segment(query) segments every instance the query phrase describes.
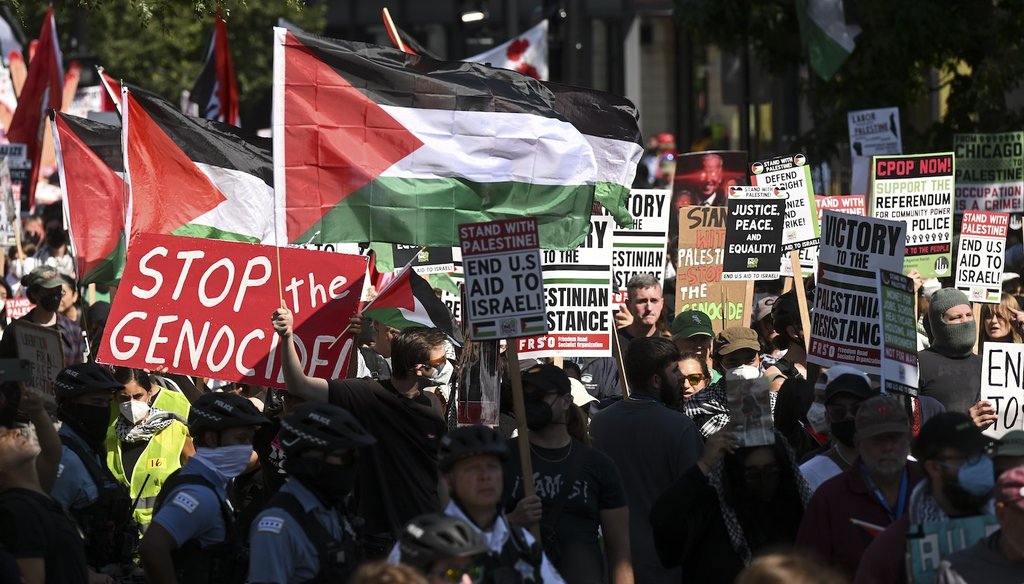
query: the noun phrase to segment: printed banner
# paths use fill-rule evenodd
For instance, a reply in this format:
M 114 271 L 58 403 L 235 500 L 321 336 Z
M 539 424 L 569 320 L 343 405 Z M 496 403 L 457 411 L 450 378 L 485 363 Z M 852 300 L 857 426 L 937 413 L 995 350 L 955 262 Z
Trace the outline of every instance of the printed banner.
M 866 195 L 845 195 L 823 196 L 816 196 L 817 218 L 820 226 L 822 219 L 822 213 L 826 210 L 830 210 L 858 216 L 867 216 L 866 201 Z
M 782 243 L 782 252 L 786 253 L 790 251 L 817 246 L 819 241 L 819 224 L 815 220 L 817 214 L 810 168 L 806 163 L 806 158 L 802 153 L 752 163 L 751 168 L 751 185 L 772 188 L 787 195 L 785 224 Z
M 457 417 L 459 424 L 482 424 L 494 426 L 498 425 L 501 381 L 500 340 L 467 342 L 459 367 Z
M 881 327 L 879 316 L 879 294 L 876 273 L 883 269 L 896 272 L 902 271 L 906 231 L 905 223 L 825 211 L 824 217 L 818 277 L 811 320 L 812 328 L 808 361 L 827 367 L 843 364 L 853 365 L 870 374 L 880 375 L 882 350 Z
M 547 331 L 544 287 L 536 217 L 459 225 L 459 233 L 467 299 L 466 316 L 471 340 L 490 340 L 534 335 Z
M 903 221 L 907 226 L 905 260 L 902 270 L 905 274 L 916 268 L 924 279 L 950 276 L 953 229 L 953 192 L 954 158 L 952 152 L 918 155 L 874 157 L 872 167 L 872 216 L 881 219 Z
M 936 581 L 936 573 L 942 559 L 954 553 L 968 548 L 997 531 L 999 526 L 994 516 L 986 514 L 937 522 L 928 522 L 910 525 L 907 534 L 907 556 L 909 564 L 910 582 L 917 583 L 931 583 Z
M 0 160 L 0 246 L 12 247 L 18 244 L 15 231 L 18 227 L 18 221 L 20 214 L 20 201 L 15 198 L 9 165 L 7 157 Z
M 64 368 L 64 355 L 60 333 L 56 330 L 34 324 L 24 320 L 18 320 L 11 325 L 12 330 L 8 334 L 14 334 L 18 357 L 30 362 L 30 376 L 28 380 L 20 382 L 23 388 L 37 391 L 46 394 L 53 395 L 52 385 L 60 371 Z
M 777 189 L 769 187 L 730 187 L 726 224 L 725 251 L 721 280 L 750 280 L 771 279 L 779 277 L 781 259 L 781 245 L 787 205 L 786 195 Z
M 986 342 L 983 347 L 983 362 L 980 399 L 989 401 L 995 410 L 996 422 L 983 432 L 988 436 L 1000 438 L 1011 430 L 1024 430 L 1024 345 L 1013 343 Z
M 966 211 L 987 211 L 1020 212 L 1024 209 L 1024 131 L 990 134 L 954 134 L 954 149 L 956 156 L 955 211 L 958 215 Z
M 677 262 L 676 297 L 676 314 L 686 310 L 697 310 L 710 316 L 716 334 L 730 326 L 742 325 L 745 302 L 745 283 L 736 281 L 722 282 L 721 277 L 723 267 L 727 211 L 726 207 L 695 206 L 679 208 L 679 222 L 681 226 Z
M 848 120 L 852 175 L 851 176 L 851 193 L 866 194 L 868 190 L 868 183 L 871 173 L 871 157 L 878 155 L 902 154 L 899 108 L 883 108 L 879 109 L 848 112 Z
M 582 246 L 574 250 L 542 250 L 544 289 L 547 305 L 547 335 L 517 339 L 519 359 L 551 357 L 611 357 L 612 315 L 610 301 L 613 219 L 606 216 L 591 216 L 591 230 Z
M 393 244 L 393 260 L 396 268 L 407 265 L 412 260 L 412 267 L 417 274 L 424 275 L 436 273 L 448 273 L 454 270 L 453 253 L 453 247 L 425 247 L 401 244 Z
M 752 447 L 775 443 L 775 439 L 770 394 L 770 382 L 768 378 L 762 377 L 751 380 L 730 376 L 725 380 L 731 425 L 738 442 L 737 447 Z
M 682 154 L 678 156 L 672 187 L 673 196 L 670 213 L 669 241 L 673 242 L 682 237 L 677 212 L 683 206 L 726 206 L 728 187 L 748 184 L 748 170 L 747 153 L 743 151 L 707 151 Z M 674 254 L 678 247 L 669 250 Z
M 277 336 L 271 324 L 271 313 L 283 300 L 295 318 L 293 337 L 304 372 L 310 376 L 332 379 L 344 377 L 353 343 L 352 335 L 333 343 L 357 309 L 367 265 L 366 257 L 285 247 L 280 248 L 227 241 L 149 234 L 141 234 L 132 241 L 124 273 L 108 319 L 105 338 L 97 357 L 103 363 L 150 369 L 165 367 L 171 372 L 242 383 L 284 388 Z
M 914 396 L 918 395 L 918 381 L 919 377 L 917 336 L 915 316 L 916 312 L 914 283 L 912 279 L 900 273 L 882 269 L 878 274 L 878 284 L 881 302 L 881 332 L 883 347 L 881 366 L 882 393 L 900 393 Z
M 958 244 L 955 278 L 955 287 L 968 293 L 971 302 L 990 303 L 998 304 L 1001 300 L 1004 253 L 1009 222 L 1009 214 L 1003 213 L 972 211 L 964 211 L 962 218 L 961 228 Z
M 612 303 L 616 305 L 626 302 L 626 285 L 631 278 L 640 274 L 651 274 L 660 282 L 664 279 L 666 250 L 669 224 L 669 204 L 670 190 L 632 190 L 627 204 L 633 218 L 633 226 L 629 229 L 616 229 L 613 233 L 613 294 Z
M 9 298 L 4 301 L 6 310 L 5 314 L 9 322 L 13 321 L 26 315 L 35 306 L 28 298 L 22 297 L 18 297 L 16 298 Z

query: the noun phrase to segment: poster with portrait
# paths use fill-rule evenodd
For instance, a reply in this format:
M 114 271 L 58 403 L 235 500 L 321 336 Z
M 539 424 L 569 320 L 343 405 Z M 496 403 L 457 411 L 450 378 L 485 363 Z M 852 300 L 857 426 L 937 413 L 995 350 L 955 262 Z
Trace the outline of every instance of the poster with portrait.
M 670 212 L 669 239 L 672 253 L 676 252 L 674 244 L 678 236 L 678 208 L 686 206 L 726 206 L 729 186 L 748 186 L 747 151 L 706 151 L 682 154 L 678 158 L 672 188 L 672 206 Z

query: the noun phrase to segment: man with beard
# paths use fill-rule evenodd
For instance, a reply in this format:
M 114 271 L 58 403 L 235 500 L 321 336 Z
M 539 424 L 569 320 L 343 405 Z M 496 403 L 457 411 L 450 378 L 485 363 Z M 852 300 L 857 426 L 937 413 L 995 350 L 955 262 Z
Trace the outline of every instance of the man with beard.
M 910 450 L 910 429 L 907 415 L 899 403 L 887 396 L 875 396 L 863 402 L 857 409 L 853 439 L 858 459 L 847 471 L 826 481 L 814 495 L 804 515 L 797 541 L 798 546 L 817 552 L 819 558 L 844 569 L 849 574 L 853 575 L 864 552 L 876 533 L 901 517 L 906 511 L 909 494 L 923 477 L 920 468 L 906 460 Z
M 650 337 L 634 341 L 625 355 L 625 368 L 632 390 L 629 397 L 602 410 L 592 419 L 591 430 L 595 448 L 609 455 L 620 471 L 630 511 L 630 546 L 635 577 L 638 582 L 675 584 L 681 580 L 681 568 L 667 569 L 662 566 L 654 550 L 652 529 L 648 517 L 655 500 L 699 460 L 703 452 L 703 443 L 694 422 L 678 410 L 680 404 L 682 380 L 679 370 L 679 352 L 671 340 L 661 337 Z
M 926 478 L 912 490 L 905 514 L 875 538 L 865 552 L 856 574 L 855 584 L 902 584 L 909 580 L 904 558 L 907 550 L 907 536 L 911 525 L 942 522 L 953 519 L 984 514 L 995 482 L 993 462 L 985 454 L 987 440 L 967 415 L 956 412 L 944 412 L 933 417 L 922 428 L 914 445 L 913 454 L 924 470 Z
M 541 525 L 542 544 L 551 561 L 569 584 L 587 584 L 598 582 L 629 584 L 633 582 L 629 537 L 629 513 L 618 470 L 608 456 L 570 437 L 567 427 L 567 416 L 573 405 L 570 382 L 563 369 L 551 364 L 542 364 L 521 372 L 536 496 L 524 498 L 524 479 L 520 464 L 518 439 L 510 442 L 510 455 L 504 470 L 504 497 L 509 521 L 514 525 L 526 527 L 539 521 Z M 599 535 L 604 537 L 603 552 Z
M 967 296 L 961 291 L 950 288 L 943 288 L 934 293 L 928 311 L 928 318 L 934 338 L 931 347 L 919 352 L 919 394 L 937 399 L 947 411 L 967 413 L 979 400 L 981 377 L 982 357 L 972 352 L 978 337 L 976 322 Z

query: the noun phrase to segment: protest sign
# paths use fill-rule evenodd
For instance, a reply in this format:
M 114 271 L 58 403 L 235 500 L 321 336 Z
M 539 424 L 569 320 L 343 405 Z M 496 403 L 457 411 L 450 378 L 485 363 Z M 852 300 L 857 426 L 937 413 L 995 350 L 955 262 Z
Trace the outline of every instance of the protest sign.
M 627 204 L 633 219 L 633 224 L 630 229 L 616 229 L 613 233 L 613 283 L 612 287 L 613 293 L 612 303 L 617 305 L 626 302 L 626 285 L 632 277 L 642 274 L 651 274 L 661 283 L 664 277 L 670 202 L 671 190 L 632 190 Z
M 544 294 L 547 306 L 547 335 L 519 338 L 517 350 L 521 359 L 549 357 L 605 357 L 611 355 L 611 338 L 613 327 L 610 299 L 613 220 L 606 216 L 591 216 L 591 231 L 582 245 L 574 250 L 543 250 Z M 463 260 L 466 267 L 466 255 L 464 250 Z
M 500 350 L 499 340 L 469 342 L 463 352 L 458 370 L 457 420 L 461 424 L 475 424 L 498 425 L 501 377 Z
M 140 234 L 131 242 L 125 270 L 107 322 L 105 338 L 99 352 L 99 362 L 148 369 L 164 366 L 171 372 L 271 387 L 284 387 L 278 348 L 280 338 L 271 327 L 270 313 L 284 301 L 295 319 L 293 339 L 305 374 L 325 378 L 344 378 L 353 341 L 350 336 L 342 344 L 333 342 L 357 309 L 367 263 L 366 257 L 293 248 L 280 248 L 217 240 L 149 234 Z
M 721 278 L 724 255 L 727 207 L 692 206 L 679 208 L 679 222 L 680 228 L 677 261 L 676 298 L 676 314 L 689 309 L 706 313 L 711 320 L 716 334 L 725 328 L 742 324 L 745 307 L 746 286 L 744 282 L 723 282 Z
M 737 440 L 737 447 L 751 447 L 775 443 L 774 429 L 771 406 L 770 383 L 768 378 L 745 379 L 729 375 L 725 378 L 727 400 L 729 408 L 732 428 Z
M 471 340 L 481 340 L 518 337 L 547 332 L 547 324 L 536 218 L 526 218 L 460 225 L 459 230 L 467 305 L 465 309 Z
M 930 583 L 936 581 L 936 573 L 941 560 L 954 553 L 973 546 L 999 529 L 998 522 L 994 516 L 986 514 L 967 517 L 915 524 L 909 526 L 907 534 L 907 547 L 908 569 L 911 583 Z
M 972 210 L 1012 212 L 1024 212 L 1024 131 L 989 134 L 954 134 L 954 151 L 956 155 L 955 210 L 957 214 Z
M 5 305 L 5 314 L 9 321 L 15 320 L 24 316 L 35 306 L 28 298 L 22 297 L 16 298 L 9 298 L 4 301 Z
M 419 275 L 426 275 L 436 273 L 447 273 L 453 271 L 454 267 L 452 247 L 425 247 L 401 244 L 393 244 L 393 259 L 395 267 L 410 265 Z
M 8 159 L 4 157 L 0 163 L 0 246 L 10 247 L 17 245 L 17 236 L 15 231 L 18 227 L 18 220 L 20 213 L 20 206 L 14 196 Z
M 953 227 L 952 217 L 954 161 L 952 152 L 918 155 L 875 157 L 872 164 L 871 215 L 880 219 L 899 220 L 907 225 L 905 260 L 902 270 L 906 273 L 917 268 L 923 278 L 950 276 Z
M 29 193 L 28 184 L 31 172 L 31 161 L 27 155 L 27 145 L 22 143 L 0 144 L 0 158 L 6 157 L 12 183 L 13 195 L 20 210 L 30 210 L 28 198 Z
M 1001 298 L 1004 252 L 1009 222 L 1009 214 L 1003 213 L 972 211 L 965 211 L 962 218 L 955 272 L 955 287 L 967 292 L 972 302 L 987 303 L 999 303 Z
M 730 187 L 726 223 L 725 248 L 721 278 L 725 280 L 753 280 L 778 278 L 781 261 L 781 244 L 786 211 L 786 195 L 776 189 L 768 187 Z
M 24 320 L 18 320 L 11 325 L 19 358 L 29 361 L 31 369 L 30 379 L 21 382 L 23 387 L 48 394 L 53 394 L 52 385 L 58 374 L 64 367 L 64 356 L 62 342 L 60 334 L 57 330 L 37 325 Z
M 824 196 L 816 195 L 817 218 L 820 226 L 822 219 L 822 213 L 826 210 L 830 210 L 860 216 L 867 216 L 866 195 L 844 195 Z
M 905 223 L 826 211 L 824 215 L 818 276 L 812 315 L 808 361 L 827 367 L 843 364 L 854 365 L 869 374 L 881 374 L 881 325 L 879 321 L 879 295 L 876 273 L 883 269 L 895 272 L 902 271 L 906 229 Z
M 983 346 L 983 361 L 980 400 L 988 400 L 995 410 L 996 422 L 983 432 L 994 438 L 1000 438 L 1006 433 L 1012 430 L 1024 430 L 1024 345 L 1015 343 L 986 342 Z
M 680 231 L 678 209 L 685 206 L 726 206 L 728 186 L 748 185 L 748 175 L 747 155 L 746 151 L 704 151 L 678 155 L 672 187 L 672 203 L 669 212 L 669 242 L 675 241 L 683 235 Z M 675 253 L 677 248 L 670 248 L 669 253 Z
M 810 170 L 802 153 L 755 162 L 751 166 L 751 185 L 771 188 L 779 191 L 788 196 L 786 200 L 786 214 L 782 245 L 782 252 L 788 252 L 818 245 L 819 226 L 816 220 L 817 214 Z
M 880 293 L 881 313 L 881 333 L 883 348 L 881 359 L 881 376 L 883 393 L 897 393 L 915 396 L 918 394 L 918 348 L 915 315 L 916 311 L 914 281 L 901 273 L 882 269 L 878 273 L 878 288 Z
M 852 167 L 851 184 L 851 192 L 865 195 L 868 191 L 868 180 L 870 176 L 871 157 L 878 155 L 902 154 L 899 108 L 882 108 L 878 109 L 848 112 L 848 121 Z

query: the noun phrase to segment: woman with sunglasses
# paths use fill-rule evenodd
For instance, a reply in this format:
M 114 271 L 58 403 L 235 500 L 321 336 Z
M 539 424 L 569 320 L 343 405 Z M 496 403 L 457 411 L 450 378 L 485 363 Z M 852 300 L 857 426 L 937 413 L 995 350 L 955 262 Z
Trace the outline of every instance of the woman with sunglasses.
M 684 402 L 693 396 L 707 388 L 709 381 L 711 377 L 707 365 L 706 361 L 697 354 L 688 352 L 681 355 L 679 362 L 679 370 L 683 380 L 682 393 L 682 399 Z

